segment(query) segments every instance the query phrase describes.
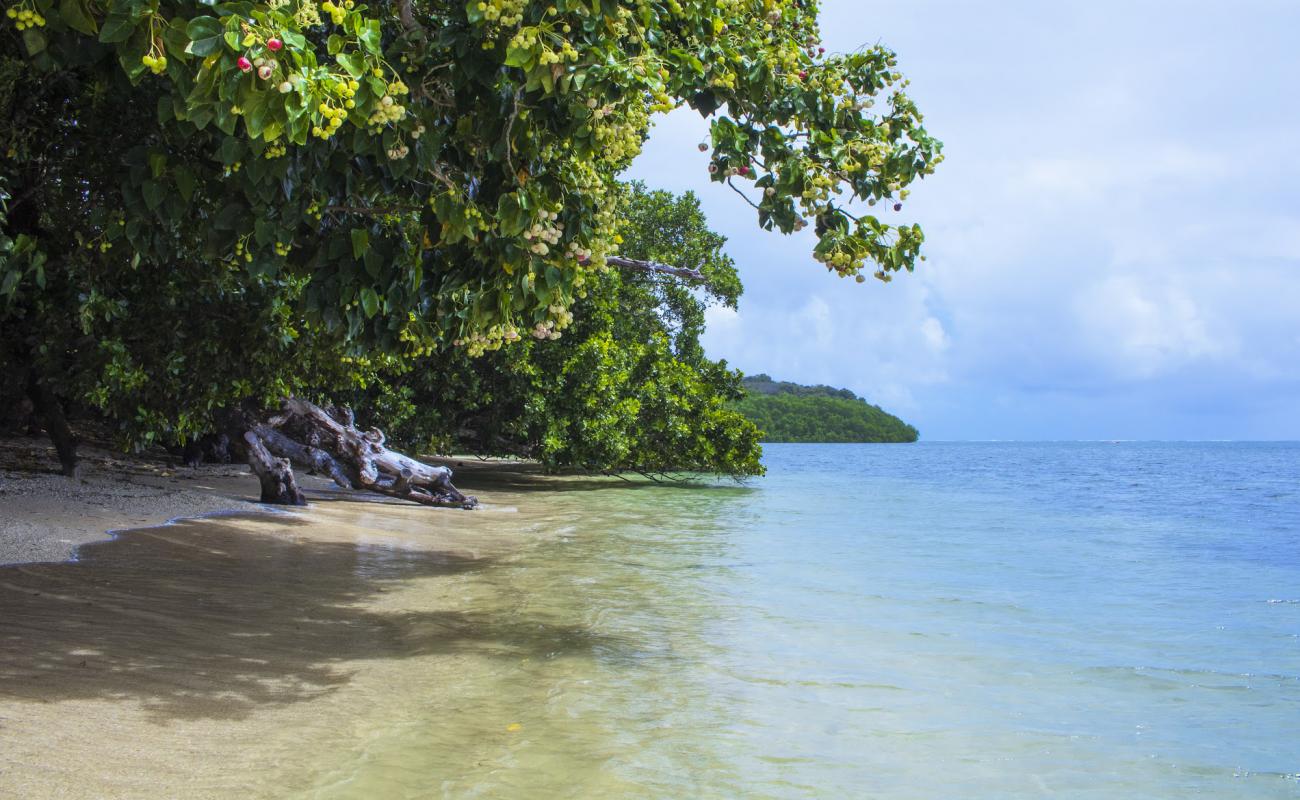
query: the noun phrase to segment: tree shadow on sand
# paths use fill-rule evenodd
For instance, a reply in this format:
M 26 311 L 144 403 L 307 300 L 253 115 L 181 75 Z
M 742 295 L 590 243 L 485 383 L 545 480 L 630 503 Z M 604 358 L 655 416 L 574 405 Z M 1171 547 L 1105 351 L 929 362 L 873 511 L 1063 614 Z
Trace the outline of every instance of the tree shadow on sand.
M 565 654 L 633 654 L 636 644 L 579 626 L 557 625 L 541 619 L 507 618 L 456 610 L 381 610 L 365 607 L 402 581 L 469 573 L 491 567 L 492 559 L 460 557 L 450 553 L 309 540 L 292 535 L 296 520 L 277 518 L 255 533 L 208 521 L 189 521 L 166 527 L 126 532 L 110 542 L 83 547 L 76 562 L 0 567 L 0 701 L 55 702 L 74 699 L 137 700 L 159 721 L 190 718 L 241 719 L 259 708 L 306 701 L 339 688 L 350 680 L 349 662 L 361 659 L 397 659 L 445 653 L 472 652 L 511 658 Z

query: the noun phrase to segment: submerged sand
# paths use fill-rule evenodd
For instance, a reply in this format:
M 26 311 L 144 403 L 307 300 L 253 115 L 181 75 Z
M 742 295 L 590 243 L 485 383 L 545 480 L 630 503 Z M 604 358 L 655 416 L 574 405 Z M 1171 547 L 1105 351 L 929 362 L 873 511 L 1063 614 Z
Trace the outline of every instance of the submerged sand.
M 509 662 L 571 635 L 548 625 L 504 631 L 489 610 L 522 600 L 497 593 L 474 574 L 512 551 L 557 529 L 555 512 L 520 512 L 520 489 L 508 480 L 489 486 L 482 512 L 462 512 L 317 494 L 311 507 L 289 515 L 237 515 L 131 531 L 81 547 L 76 562 L 0 566 L 0 797 L 214 797 L 285 797 L 329 787 L 330 753 L 363 751 L 368 740 L 439 704 L 456 708 L 455 684 L 468 659 L 501 654 Z M 5 479 L 4 508 L 13 525 L 36 512 L 73 542 L 93 527 L 154 518 L 172 513 L 188 500 L 146 478 L 131 481 L 129 489 L 106 488 L 93 476 L 59 503 L 39 489 L 62 477 Z M 483 748 L 503 746 L 512 735 L 510 718 L 483 717 Z M 250 488 L 242 480 L 232 497 L 219 488 L 189 490 L 206 497 L 196 503 L 229 504 Z

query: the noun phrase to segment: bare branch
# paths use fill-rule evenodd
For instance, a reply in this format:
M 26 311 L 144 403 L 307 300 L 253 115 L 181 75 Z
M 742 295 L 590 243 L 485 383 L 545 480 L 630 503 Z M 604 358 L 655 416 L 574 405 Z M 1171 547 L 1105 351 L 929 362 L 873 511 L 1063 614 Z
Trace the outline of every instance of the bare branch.
M 404 28 L 408 31 L 424 33 L 424 28 L 416 21 L 412 5 L 412 0 L 400 0 L 398 7 L 398 16 Z
M 653 274 L 664 274 L 703 283 L 707 280 L 704 274 L 698 270 L 662 264 L 655 262 L 626 258 L 619 256 L 611 256 L 606 258 L 607 265 L 625 269 L 645 272 Z

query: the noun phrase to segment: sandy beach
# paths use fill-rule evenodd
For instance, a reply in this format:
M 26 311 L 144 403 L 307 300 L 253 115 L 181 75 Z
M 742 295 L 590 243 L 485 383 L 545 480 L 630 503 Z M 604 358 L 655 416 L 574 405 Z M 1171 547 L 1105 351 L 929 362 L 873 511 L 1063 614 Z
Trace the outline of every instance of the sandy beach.
M 422 703 L 455 701 L 448 693 L 468 651 L 493 652 L 504 635 L 482 611 L 498 604 L 475 601 L 486 589 L 469 579 L 477 569 L 555 527 L 519 511 L 520 489 L 507 478 L 480 512 L 427 508 L 330 490 L 310 477 L 302 481 L 312 502 L 309 508 L 272 512 L 254 502 L 257 481 L 240 466 L 176 470 L 164 463 L 90 452 L 84 480 L 10 469 L 0 473 L 0 562 L 0 632 L 0 798 L 284 797 L 308 790 L 330 772 L 327 753 L 353 749 L 372 732 L 337 727 L 336 721 L 366 708 L 364 719 L 381 730 L 410 711 L 401 706 L 417 695 Z M 13 452 L 26 441 L 7 442 L 10 464 L 34 454 Z M 509 722 L 492 721 L 492 736 L 500 740 Z M 105 530 L 132 528 L 109 538 Z
M 0 439 L 0 564 L 61 561 L 71 558 L 79 545 L 108 539 L 108 531 L 162 524 L 173 519 L 230 511 L 252 513 L 263 509 L 256 503 L 258 484 L 245 465 L 204 465 L 194 470 L 159 456 L 124 456 L 96 446 L 82 447 L 82 476 L 76 480 L 59 474 L 53 448 L 45 438 L 18 437 Z

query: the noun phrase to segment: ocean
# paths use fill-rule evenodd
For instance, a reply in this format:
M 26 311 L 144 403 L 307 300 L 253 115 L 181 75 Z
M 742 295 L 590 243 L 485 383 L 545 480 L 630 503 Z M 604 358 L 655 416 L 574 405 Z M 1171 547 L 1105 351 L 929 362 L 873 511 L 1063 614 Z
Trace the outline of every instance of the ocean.
M 764 479 L 676 486 L 581 478 L 466 478 L 488 507 L 471 515 L 330 502 L 318 520 L 338 541 L 304 546 L 294 528 L 263 521 L 256 537 L 209 520 L 88 549 L 75 567 L 115 584 L 144 586 L 181 625 L 201 608 L 203 659 L 189 665 L 189 650 L 138 632 L 95 642 L 133 680 L 117 690 L 141 705 L 140 737 L 157 728 L 220 740 L 219 769 L 189 785 L 188 796 L 351 798 L 1300 798 L 1300 443 L 950 443 L 910 445 L 768 445 Z M 200 682 L 151 684 L 153 669 L 179 663 L 210 674 L 213 689 Z M 465 557 L 425 552 L 450 527 L 472 517 L 475 535 L 456 544 Z M 27 649 L 67 650 L 69 640 L 31 637 Z M 99 700 L 87 689 L 54 699 Z

